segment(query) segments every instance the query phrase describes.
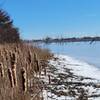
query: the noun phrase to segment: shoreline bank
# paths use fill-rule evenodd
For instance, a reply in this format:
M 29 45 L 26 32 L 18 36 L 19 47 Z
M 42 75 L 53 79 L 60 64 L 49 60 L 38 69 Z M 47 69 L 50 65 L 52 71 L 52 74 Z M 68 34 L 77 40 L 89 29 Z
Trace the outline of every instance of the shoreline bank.
M 64 55 L 54 55 L 54 57 L 53 59 L 49 61 L 49 67 L 47 69 L 47 74 L 46 76 L 42 76 L 41 79 L 44 83 L 45 84 L 44 93 L 44 100 L 56 100 L 54 99 L 61 100 L 93 100 L 100 100 L 100 80 L 99 75 L 100 77 L 100 71 L 95 67 L 86 63 L 87 62 L 80 61 L 68 56 Z

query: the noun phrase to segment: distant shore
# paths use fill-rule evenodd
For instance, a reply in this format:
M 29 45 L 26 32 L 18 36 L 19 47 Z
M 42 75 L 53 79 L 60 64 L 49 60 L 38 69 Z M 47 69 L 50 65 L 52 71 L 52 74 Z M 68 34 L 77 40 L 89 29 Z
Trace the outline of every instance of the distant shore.
M 54 38 L 48 37 L 44 39 L 38 39 L 28 40 L 24 40 L 24 42 L 29 43 L 35 42 L 38 43 L 58 43 L 71 42 L 90 42 L 90 44 L 96 41 L 100 41 L 100 37 L 98 36 L 96 37 L 79 37 L 65 38 Z

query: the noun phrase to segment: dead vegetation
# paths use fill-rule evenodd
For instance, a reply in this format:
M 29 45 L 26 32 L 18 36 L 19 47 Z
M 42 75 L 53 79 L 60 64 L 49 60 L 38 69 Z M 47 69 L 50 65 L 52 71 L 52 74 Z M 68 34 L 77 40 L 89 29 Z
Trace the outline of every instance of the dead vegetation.
M 45 67 L 47 66 L 45 62 L 52 57 L 48 50 L 43 50 L 36 47 L 31 46 L 24 44 L 6 44 L 4 45 L 0 45 L 0 81 L 0 100 L 41 100 L 42 96 L 41 98 L 42 85 L 39 82 L 39 77 L 38 77 L 41 73 L 42 70 L 46 69 Z

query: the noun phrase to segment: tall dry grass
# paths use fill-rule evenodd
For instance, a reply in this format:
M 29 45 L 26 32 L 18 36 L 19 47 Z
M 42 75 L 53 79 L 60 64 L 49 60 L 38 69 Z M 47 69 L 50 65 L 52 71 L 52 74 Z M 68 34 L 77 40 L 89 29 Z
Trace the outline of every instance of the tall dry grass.
M 41 89 L 39 81 L 35 76 L 40 74 L 42 69 L 45 69 L 47 60 L 51 58 L 52 56 L 49 52 L 48 50 L 43 50 L 39 48 L 31 46 L 24 44 L 20 43 L 22 44 L 8 44 L 0 45 L 0 81 L 0 100 L 31 100 L 34 95 L 36 95 L 37 96 L 33 99 L 36 100 L 41 100 L 40 95 L 39 93 L 38 93 Z M 41 63 L 42 61 L 42 65 Z

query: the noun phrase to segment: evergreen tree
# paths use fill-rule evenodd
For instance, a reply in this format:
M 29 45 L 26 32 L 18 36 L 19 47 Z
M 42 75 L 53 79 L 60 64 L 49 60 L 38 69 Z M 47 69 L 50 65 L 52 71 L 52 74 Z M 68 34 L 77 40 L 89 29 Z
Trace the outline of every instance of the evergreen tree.
M 10 43 L 19 42 L 20 41 L 19 32 L 18 28 L 15 28 L 13 24 L 13 22 L 10 18 L 10 17 L 4 10 L 0 9 L 0 43 Z

